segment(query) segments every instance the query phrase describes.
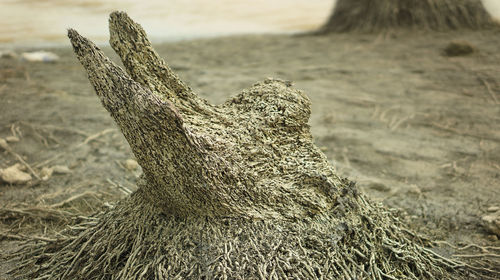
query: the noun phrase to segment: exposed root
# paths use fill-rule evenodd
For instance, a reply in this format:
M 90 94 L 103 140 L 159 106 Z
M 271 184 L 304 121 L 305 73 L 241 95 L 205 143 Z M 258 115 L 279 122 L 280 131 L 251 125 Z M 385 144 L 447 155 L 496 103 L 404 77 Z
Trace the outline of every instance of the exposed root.
M 384 207 L 367 202 L 363 196 L 349 197 L 349 203 L 341 203 L 328 215 L 293 221 L 279 220 L 251 220 L 239 218 L 214 218 L 199 217 L 179 218 L 162 215 L 156 208 L 144 202 L 138 192 L 112 210 L 100 216 L 98 221 L 88 223 L 82 229 L 73 231 L 74 237 L 67 240 L 54 242 L 42 242 L 26 246 L 13 257 L 19 258 L 20 266 L 11 272 L 19 279 L 33 278 L 44 279 L 215 279 L 223 278 L 238 279 L 258 278 L 269 279 L 447 279 L 459 274 L 467 274 L 468 268 L 464 263 L 443 257 L 424 247 L 409 230 L 405 229 L 396 217 Z
M 47 241 L 52 240 L 59 240 L 69 238 L 61 232 L 68 227 L 73 227 L 89 220 L 89 217 L 81 216 L 63 209 L 58 209 L 47 206 L 32 206 L 34 207 L 14 208 L 5 207 L 0 209 L 0 227 L 4 230 L 0 234 L 0 239 L 25 240 L 23 241 L 36 240 Z M 43 236 L 33 235 L 34 233 L 39 234 L 43 232 Z
M 100 132 L 89 136 L 81 143 L 75 146 L 78 147 L 79 147 L 89 143 L 90 142 L 95 140 L 111 132 L 113 132 L 117 130 L 113 128 L 109 128 L 111 129 L 106 129 Z
M 27 240 L 36 241 L 55 242 L 59 240 L 57 239 L 49 238 L 41 236 L 29 236 L 18 234 L 12 234 L 5 232 L 0 232 L 0 238 L 12 239 L 16 240 L 27 241 Z
M 500 247 L 490 246 L 482 246 L 474 244 L 468 244 L 462 247 L 458 247 L 445 241 L 433 241 L 432 243 L 439 245 L 444 245 L 448 246 L 462 253 L 457 253 L 453 255 L 454 257 L 468 260 L 466 266 L 475 271 L 485 274 L 489 274 L 498 277 L 496 278 L 490 278 L 486 275 L 482 275 L 486 279 L 498 279 L 500 276 L 500 271 L 496 268 L 500 267 Z M 463 252 L 467 250 L 467 253 Z
M 7 152 L 13 156 L 22 164 L 28 169 L 33 176 L 39 180 L 41 179 L 40 177 L 33 169 L 19 154 L 12 150 L 12 149 L 5 141 L 1 141 L 3 142 L 0 142 L 0 147 L 7 151 Z
M 432 243 L 440 244 L 444 244 L 453 248 L 457 250 L 465 250 L 470 248 L 474 248 L 479 249 L 483 252 L 487 252 L 490 250 L 495 250 L 500 251 L 500 247 L 492 246 L 482 246 L 475 244 L 468 244 L 462 247 L 458 247 L 451 244 L 445 241 L 435 241 Z
M 16 208 L 0 208 L 0 221 L 5 224 L 10 224 L 9 221 L 13 221 L 15 225 L 20 227 L 24 223 L 35 223 L 41 221 L 50 222 L 54 222 L 60 224 L 68 224 L 75 215 L 66 211 L 53 209 L 45 207 L 38 207 Z

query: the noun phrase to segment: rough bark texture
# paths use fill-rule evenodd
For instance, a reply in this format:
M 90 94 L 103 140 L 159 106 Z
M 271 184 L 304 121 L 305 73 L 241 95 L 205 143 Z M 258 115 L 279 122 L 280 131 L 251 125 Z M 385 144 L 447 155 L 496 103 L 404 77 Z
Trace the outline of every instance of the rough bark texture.
M 340 279 L 450 279 L 469 270 L 462 262 L 447 259 L 422 246 L 421 240 L 400 222 L 394 212 L 369 201 L 357 191 L 354 183 L 338 177 L 321 152 L 313 143 L 307 122 L 310 114 L 310 102 L 303 93 L 292 88 L 289 82 L 270 79 L 257 84 L 219 106 L 214 106 L 199 98 L 176 76 L 152 48 L 142 28 L 123 13 L 115 12 L 110 17 L 111 44 L 122 59 L 128 74 L 113 63 L 92 43 L 73 30 L 68 33 L 78 58 L 86 69 L 97 94 L 124 134 L 144 172 L 137 192 L 108 211 L 91 218 L 77 229 L 68 230 L 72 238 L 55 242 L 31 244 L 19 252 L 19 267 L 12 272 L 17 278 L 64 279 Z
M 219 106 L 213 106 L 198 98 L 170 69 L 151 47 L 142 28 L 134 23 L 124 14 L 112 14 L 110 22 L 112 48 L 122 57 L 129 75 L 111 62 L 87 40 L 72 30 L 68 31 L 76 53 L 89 74 L 89 78 L 106 109 L 110 112 L 124 134 L 144 172 L 144 176 L 148 184 L 143 188 L 148 199 L 166 213 L 173 213 L 177 215 L 244 216 L 255 219 L 272 217 L 282 219 L 301 217 L 312 211 L 323 212 L 331 208 L 337 192 L 342 189 L 339 178 L 335 174 L 322 153 L 313 145 L 307 124 L 310 112 L 310 102 L 303 93 L 290 87 L 286 82 L 270 80 L 257 84 Z
M 498 24 L 493 20 L 484 7 L 481 0 L 338 0 L 330 17 L 324 26 L 320 28 L 319 33 L 356 31 L 369 32 L 398 28 L 409 28 L 433 30 L 444 30 L 465 28 L 478 29 L 496 26 Z

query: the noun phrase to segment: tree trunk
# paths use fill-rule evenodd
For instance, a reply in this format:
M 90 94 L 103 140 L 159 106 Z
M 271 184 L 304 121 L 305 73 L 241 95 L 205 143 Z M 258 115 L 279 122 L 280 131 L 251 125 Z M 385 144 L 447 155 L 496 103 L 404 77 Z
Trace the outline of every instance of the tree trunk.
M 413 28 L 433 30 L 442 30 L 466 28 L 473 29 L 478 29 L 490 27 L 497 25 L 488 13 L 480 0 L 338 0 L 329 19 L 324 26 L 320 27 L 319 33 L 359 31 L 366 32 L 374 32 L 382 30 L 397 28 Z
M 216 278 L 245 279 L 354 279 L 449 279 L 466 270 L 462 262 L 444 258 L 419 245 L 414 234 L 401 223 L 392 211 L 371 202 L 358 192 L 354 183 L 337 176 L 327 159 L 313 143 L 307 122 L 310 114 L 310 101 L 304 93 L 291 87 L 290 82 L 270 79 L 255 85 L 218 106 L 214 106 L 199 98 L 172 71 L 153 49 L 142 28 L 124 13 L 114 12 L 110 19 L 111 45 L 122 59 L 128 73 L 112 63 L 93 43 L 69 29 L 69 37 L 78 58 L 85 68 L 98 96 L 122 131 L 144 172 L 137 191 L 112 209 L 83 224 L 69 239 L 25 247 L 15 276 L 63 279 L 211 279 Z

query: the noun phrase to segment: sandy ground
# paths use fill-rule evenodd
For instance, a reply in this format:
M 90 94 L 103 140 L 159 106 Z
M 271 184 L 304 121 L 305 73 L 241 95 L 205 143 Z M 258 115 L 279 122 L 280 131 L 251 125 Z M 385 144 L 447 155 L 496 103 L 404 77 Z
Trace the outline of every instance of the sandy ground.
M 358 182 L 359 187 L 373 199 L 401 210 L 402 216 L 419 232 L 436 240 L 446 241 L 455 246 L 472 245 L 500 247 L 498 237 L 487 231 L 480 220 L 483 215 L 491 215 L 495 206 L 500 206 L 500 54 L 498 50 L 500 35 L 498 31 L 452 33 L 360 35 L 333 35 L 325 37 L 257 36 L 232 37 L 164 44 L 156 46 L 172 67 L 198 94 L 214 103 L 220 103 L 230 96 L 266 77 L 275 77 L 293 81 L 296 87 L 305 91 L 314 104 L 310 123 L 313 136 L 340 174 Z M 133 157 L 127 143 L 97 99 L 82 68 L 69 48 L 50 49 L 62 58 L 55 63 L 35 63 L 6 58 L 0 58 L 0 138 L 17 135 L 20 141 L 8 143 L 39 174 L 44 167 L 59 165 L 70 167 L 71 173 L 53 175 L 46 181 L 34 180 L 29 184 L 11 185 L 0 182 L 0 251 L 10 252 L 26 238 L 56 238 L 64 225 L 76 223 L 78 218 L 67 219 L 66 212 L 84 216 L 106 208 L 133 188 L 140 169 L 132 170 L 125 168 L 125 161 Z M 442 55 L 443 48 L 453 40 L 465 41 L 476 47 L 477 52 L 467 56 L 447 57 Z M 0 150 L 0 169 L 10 166 L 19 161 L 10 153 Z M 442 243 L 442 253 L 461 253 Z M 104 50 L 117 61 L 110 49 Z

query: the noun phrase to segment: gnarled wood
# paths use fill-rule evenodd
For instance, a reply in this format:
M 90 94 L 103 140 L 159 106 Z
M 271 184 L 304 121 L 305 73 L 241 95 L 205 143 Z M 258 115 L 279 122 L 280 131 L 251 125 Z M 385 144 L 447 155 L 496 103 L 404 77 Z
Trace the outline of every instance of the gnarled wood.
M 458 261 L 446 259 L 423 247 L 416 236 L 402 224 L 393 212 L 368 200 L 358 192 L 354 183 L 338 177 L 319 149 L 313 144 L 307 123 L 310 113 L 310 101 L 302 92 L 292 88 L 289 82 L 270 79 L 255 85 L 218 106 L 211 105 L 195 95 L 154 51 L 140 26 L 123 13 L 115 12 L 110 16 L 111 44 L 122 59 L 128 74 L 109 60 L 95 45 L 71 29 L 68 34 L 78 58 L 86 70 L 99 98 L 119 126 L 144 171 L 137 191 L 110 210 L 82 225 L 79 230 L 66 232 L 70 239 L 25 247 L 20 253 L 20 266 L 14 272 L 19 278 L 66 279 L 351 279 L 451 279 L 466 271 L 466 265 Z
M 253 218 L 295 218 L 314 213 L 320 213 L 330 210 L 343 186 L 322 153 L 313 144 L 307 123 L 310 113 L 310 101 L 303 93 L 292 88 L 288 82 L 270 79 L 256 85 L 219 106 L 214 106 L 196 96 L 170 69 L 152 48 L 142 28 L 131 20 L 126 14 L 117 12 L 110 16 L 111 45 L 121 58 L 130 76 L 113 63 L 92 43 L 70 29 L 69 36 L 78 57 L 89 74 L 89 78 L 104 106 L 111 114 L 121 129 L 143 169 L 147 184 L 144 191 L 150 201 L 166 212 L 185 215 L 242 216 Z

